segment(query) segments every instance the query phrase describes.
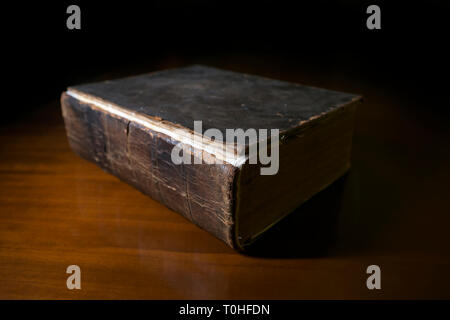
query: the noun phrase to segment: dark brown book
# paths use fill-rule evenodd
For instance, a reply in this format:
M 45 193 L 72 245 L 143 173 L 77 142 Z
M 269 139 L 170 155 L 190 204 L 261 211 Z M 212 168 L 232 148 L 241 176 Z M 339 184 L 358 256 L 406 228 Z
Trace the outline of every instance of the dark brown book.
M 191 66 L 116 80 L 69 87 L 62 95 L 61 101 L 67 134 L 72 149 L 82 157 L 97 164 L 104 169 L 175 211 L 236 249 L 243 250 L 261 234 L 314 195 L 332 183 L 349 169 L 353 125 L 356 106 L 361 97 L 356 95 L 300 85 L 202 66 Z M 227 132 L 256 133 L 257 137 L 249 135 L 241 139 L 228 139 Z M 266 128 L 267 137 L 262 134 Z M 201 121 L 201 131 L 197 124 Z

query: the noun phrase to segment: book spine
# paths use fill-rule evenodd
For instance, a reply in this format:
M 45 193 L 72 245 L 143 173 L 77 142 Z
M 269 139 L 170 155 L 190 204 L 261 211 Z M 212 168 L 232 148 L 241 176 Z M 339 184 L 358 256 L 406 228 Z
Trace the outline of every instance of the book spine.
M 69 144 L 78 155 L 96 164 L 106 171 L 135 187 L 148 196 L 170 208 L 231 246 L 235 248 L 234 224 L 234 186 L 238 168 L 228 164 L 184 164 L 176 165 L 171 160 L 171 153 L 173 148 L 178 142 L 168 136 L 145 127 L 135 122 L 119 117 L 88 103 L 79 100 L 63 92 L 61 99 L 62 112 Z

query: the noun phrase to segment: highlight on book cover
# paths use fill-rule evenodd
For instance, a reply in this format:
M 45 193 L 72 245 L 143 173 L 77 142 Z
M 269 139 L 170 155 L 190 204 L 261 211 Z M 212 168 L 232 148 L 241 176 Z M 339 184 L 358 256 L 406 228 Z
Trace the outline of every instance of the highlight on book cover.
M 196 65 L 114 80 L 69 87 L 61 96 L 62 110 L 68 139 L 71 147 L 78 155 L 92 162 L 206 230 L 236 250 L 243 251 L 267 230 L 310 198 L 331 184 L 349 170 L 355 109 L 362 99 L 358 95 L 311 87 L 203 66 Z

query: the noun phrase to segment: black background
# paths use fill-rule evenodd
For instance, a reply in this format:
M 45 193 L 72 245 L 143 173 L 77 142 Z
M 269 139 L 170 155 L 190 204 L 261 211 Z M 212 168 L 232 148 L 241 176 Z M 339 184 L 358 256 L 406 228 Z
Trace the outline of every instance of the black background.
M 445 235 L 448 230 L 448 178 L 450 153 L 448 116 L 449 38 L 450 10 L 445 1 L 245 1 L 100 1 L 72 1 L 53 2 L 15 2 L 1 5 L 2 55 L 1 60 L 3 77 L 0 122 L 3 134 L 19 122 L 25 123 L 11 131 L 27 130 L 29 122 L 47 120 L 34 116 L 42 111 L 44 117 L 55 114 L 62 133 L 62 123 L 58 100 L 61 93 L 69 85 L 154 71 L 166 68 L 199 63 L 291 81 L 304 81 L 308 84 L 363 94 L 367 101 L 360 109 L 356 121 L 352 163 L 353 183 L 361 217 L 354 215 L 352 207 L 339 216 L 341 222 L 336 232 L 340 237 L 335 249 L 339 254 L 365 253 L 375 250 L 415 250 L 419 252 L 440 252 L 445 260 L 449 250 Z M 310 204 L 313 209 L 324 213 L 313 217 L 322 228 L 321 234 L 302 221 L 312 231 L 303 235 L 306 240 L 311 233 L 323 240 L 325 249 L 335 241 L 327 227 L 322 220 L 330 220 L 327 214 L 331 211 Z M 81 7 L 81 30 L 68 30 L 66 26 L 66 9 L 72 3 Z M 366 29 L 367 6 L 375 3 L 381 7 L 381 30 Z M 297 234 L 286 229 L 287 224 L 294 230 L 301 224 L 289 219 L 276 235 L 286 234 L 290 241 L 281 238 L 279 243 L 299 243 Z M 437 285 L 435 296 L 447 296 L 446 275 L 435 274 L 443 284 Z M 38 136 L 46 127 L 29 127 Z M 445 261 L 434 268 L 444 268 Z M 351 192 L 349 203 L 354 203 Z
M 11 308 L 16 315 L 23 316 L 39 313 L 45 313 L 46 317 L 59 319 L 63 313 L 74 319 L 84 317 L 88 314 L 92 317 L 104 317 L 122 319 L 132 316 L 139 317 L 144 314 L 151 318 L 158 317 L 166 319 L 195 319 L 195 316 L 179 316 L 179 310 L 187 304 L 191 306 L 201 306 L 218 308 L 223 310 L 223 304 L 243 305 L 247 304 L 270 305 L 270 315 L 233 315 L 214 312 L 210 318 L 198 316 L 199 319 L 244 319 L 248 318 L 261 319 L 283 319 L 300 316 L 306 314 L 314 314 L 316 318 L 324 318 L 332 315 L 341 314 L 350 319 L 360 319 L 362 314 L 365 319 L 378 319 L 384 317 L 388 314 L 395 317 L 405 317 L 414 316 L 424 317 L 437 316 L 445 313 L 449 305 L 448 301 L 404 301 L 400 300 L 392 301 L 342 301 L 332 301 L 292 300 L 288 301 L 272 300 L 236 300 L 232 301 L 220 300 L 185 300 L 117 301 L 43 301 L 1 301 L 2 311 Z
M 2 103 L 2 123 L 19 118 L 24 113 L 58 97 L 67 86 L 97 79 L 142 73 L 161 69 L 167 66 L 180 66 L 193 63 L 201 63 L 291 80 L 289 75 L 303 72 L 310 73 L 324 71 L 328 74 L 336 74 L 344 81 L 349 76 L 370 83 L 373 88 L 407 97 L 412 101 L 411 108 L 424 108 L 436 115 L 447 114 L 448 44 L 448 7 L 444 1 L 297 1 L 293 2 L 271 1 L 169 1 L 99 1 L 17 2 L 2 6 L 2 61 L 5 80 Z M 375 3 L 381 7 L 382 30 L 367 30 L 366 25 L 366 7 Z M 66 9 L 72 3 L 81 7 L 81 30 L 67 30 L 66 25 Z

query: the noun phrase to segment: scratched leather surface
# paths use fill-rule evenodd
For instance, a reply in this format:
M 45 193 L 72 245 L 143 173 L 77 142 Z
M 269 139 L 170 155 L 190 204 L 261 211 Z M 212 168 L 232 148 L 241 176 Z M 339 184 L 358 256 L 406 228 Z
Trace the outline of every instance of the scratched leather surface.
M 155 117 L 183 126 L 192 130 L 194 129 L 194 120 L 202 120 L 203 129 L 216 128 L 223 131 L 228 128 L 256 128 L 277 128 L 283 131 L 296 127 L 301 122 L 356 99 L 357 95 L 316 88 L 275 80 L 202 66 L 195 65 L 188 67 L 163 71 L 115 80 L 74 86 L 76 90 L 98 97 L 136 112 Z
M 90 104 L 83 103 L 63 92 L 61 99 L 62 111 L 68 138 L 71 148 L 82 157 L 96 164 L 106 171 L 113 174 L 169 208 L 179 213 L 200 227 L 208 231 L 231 246 L 235 248 L 233 205 L 233 186 L 237 168 L 228 164 L 187 164 L 175 165 L 171 160 L 171 152 L 176 142 L 163 134 L 145 128 L 136 123 L 123 119 L 110 116 L 107 112 L 93 108 Z

